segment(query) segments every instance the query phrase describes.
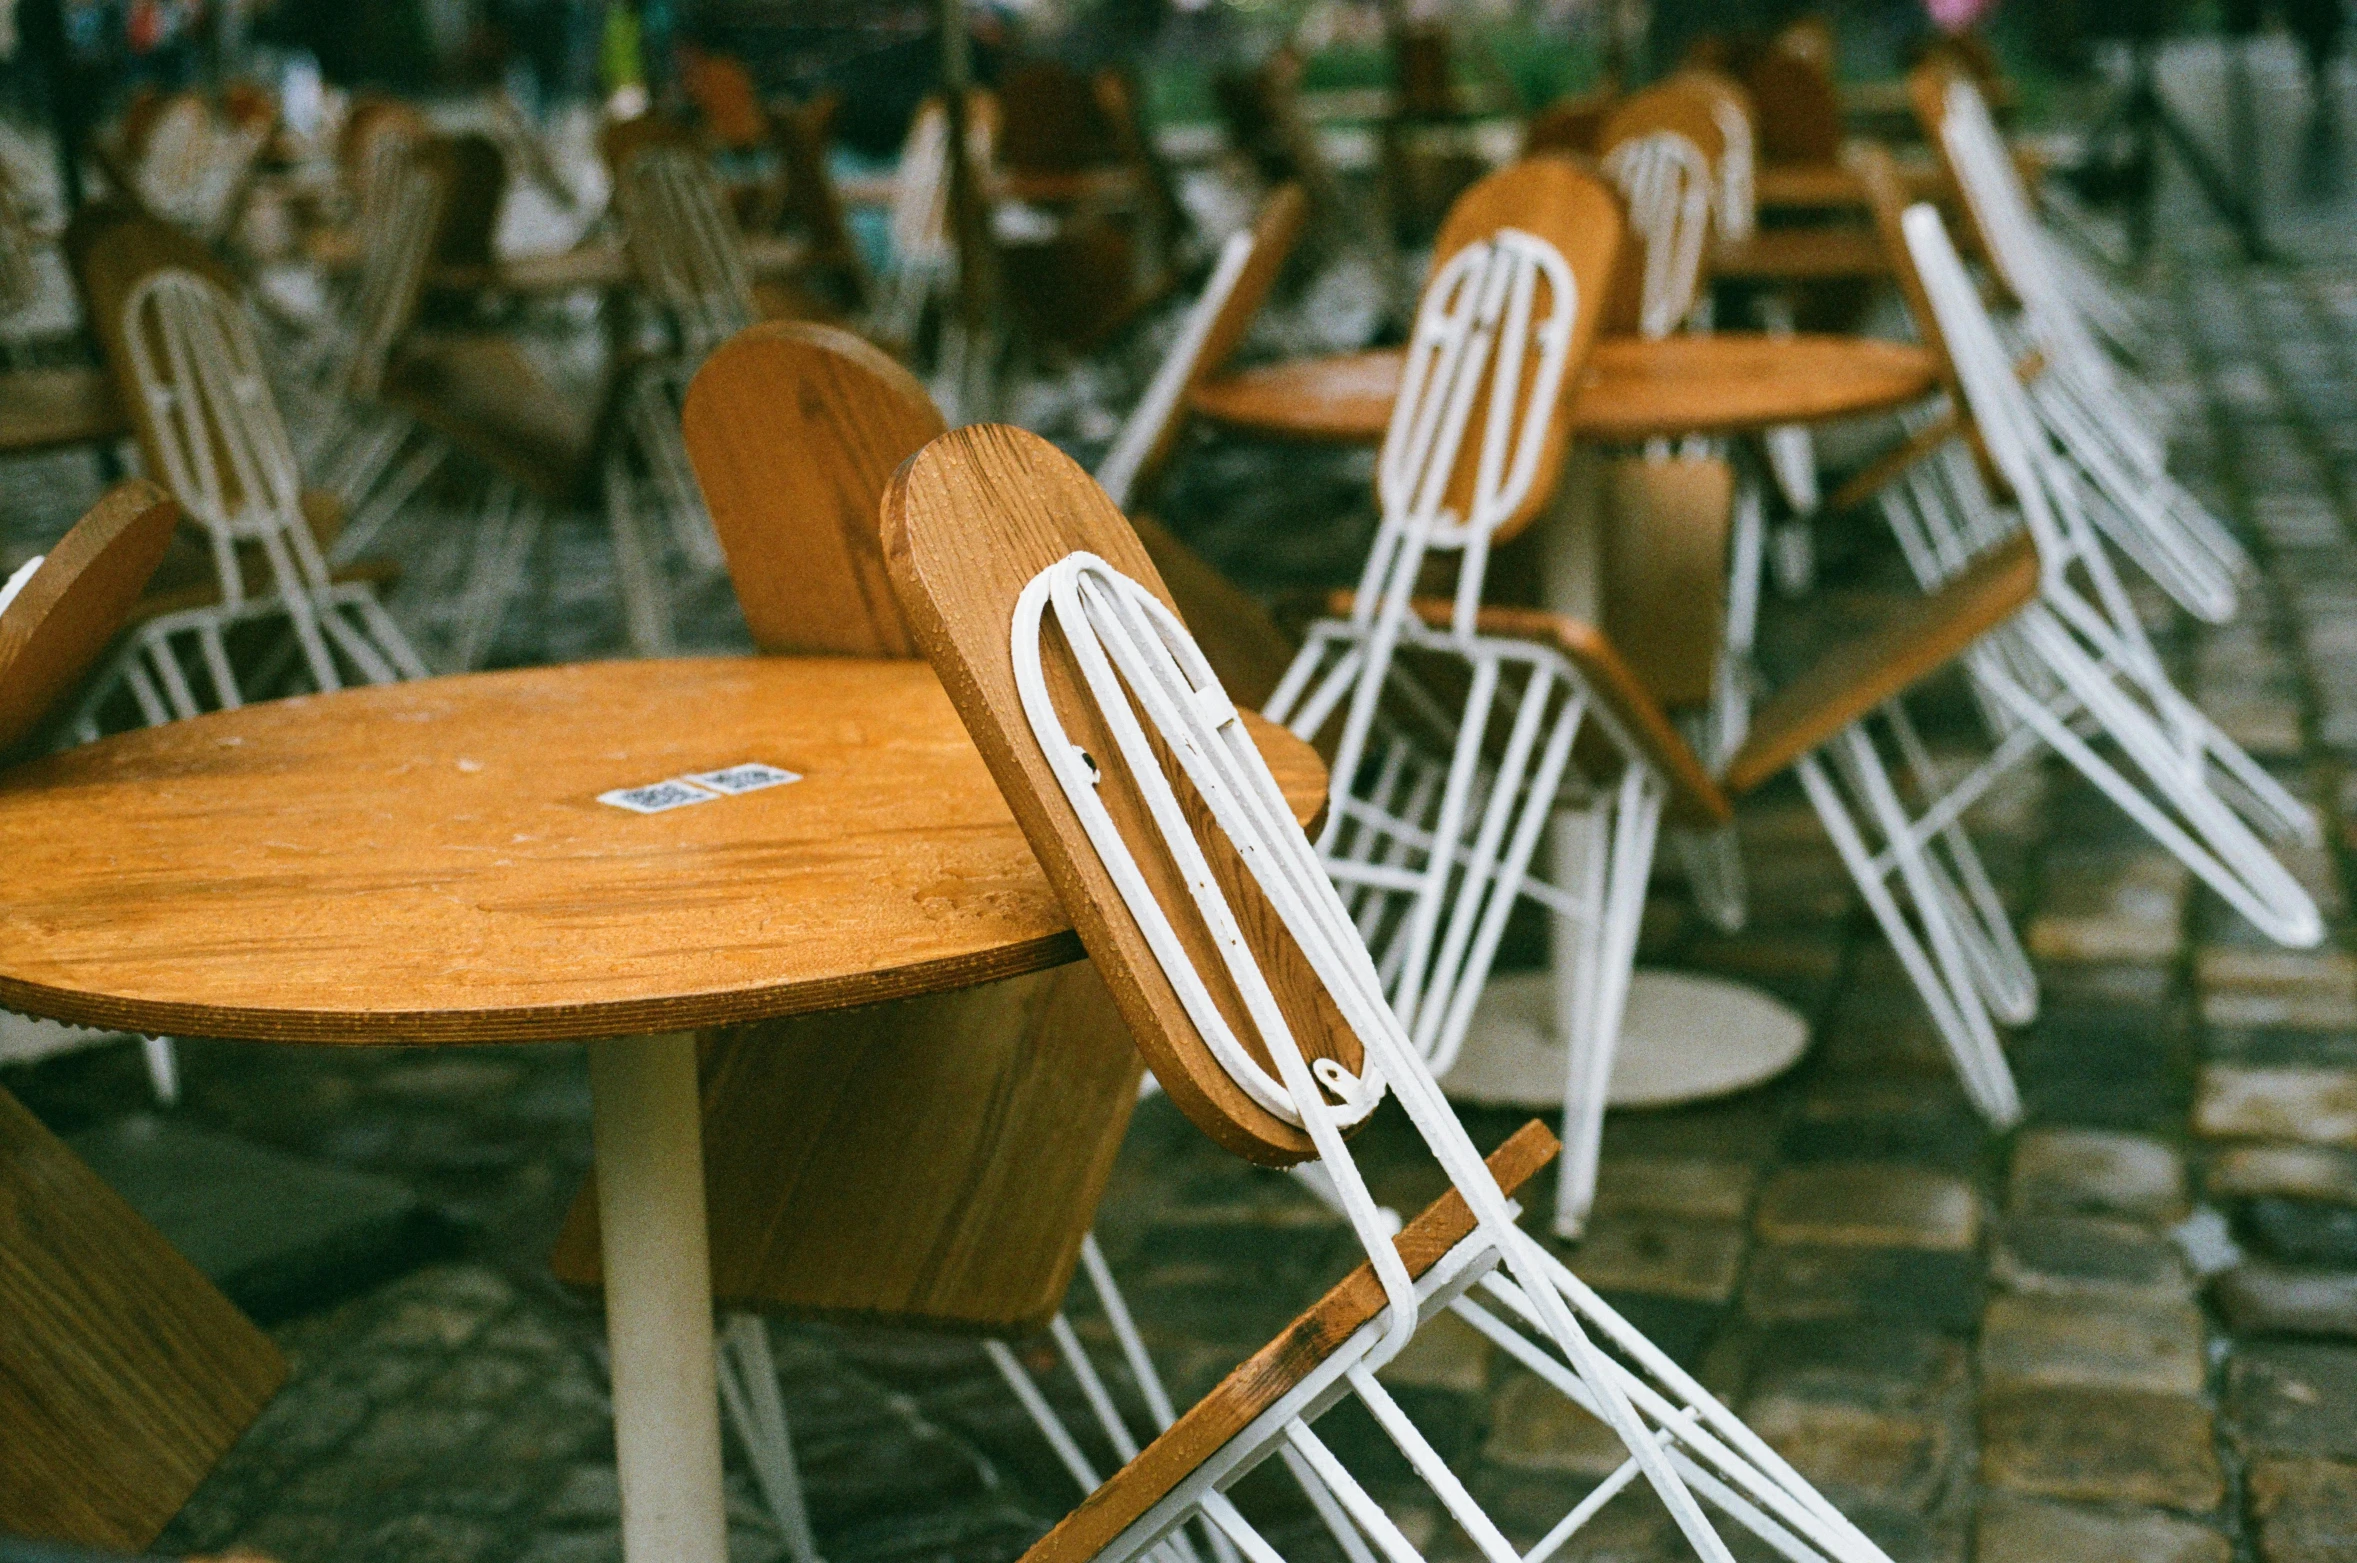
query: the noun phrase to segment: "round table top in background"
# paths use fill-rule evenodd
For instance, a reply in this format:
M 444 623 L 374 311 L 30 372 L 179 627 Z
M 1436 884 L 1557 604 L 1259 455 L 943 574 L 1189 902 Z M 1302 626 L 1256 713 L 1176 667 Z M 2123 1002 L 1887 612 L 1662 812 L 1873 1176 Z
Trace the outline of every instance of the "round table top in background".
M 922 662 L 751 658 L 596 663 L 426 681 L 273 702 L 110 738 L 0 774 L 0 1005 L 60 1020 L 129 1031 L 309 1042 L 555 1040 L 677 1031 L 972 985 L 1077 959 L 1079 941 L 930 667 Z M 800 781 L 645 815 L 598 802 L 601 793 L 748 762 L 800 772 Z M 1307 746 L 1252 717 L 1262 749 L 1304 821 L 1324 804 L 1325 772 Z
M 1787 336 L 1730 332 L 1662 338 L 1602 337 L 1591 351 L 1573 407 L 1574 431 L 1580 438 L 1617 443 L 1680 435 L 1746 433 L 1783 424 L 1820 422 L 1896 409 L 1929 393 L 1938 380 L 1934 356 L 1919 346 L 1860 337 L 1802 334 Z M 1356 443 L 1379 442 L 1385 433 L 1401 375 L 1404 353 L 1394 349 L 1284 362 L 1221 377 L 1196 388 L 1190 401 L 1196 411 L 1222 424 L 1280 438 Z

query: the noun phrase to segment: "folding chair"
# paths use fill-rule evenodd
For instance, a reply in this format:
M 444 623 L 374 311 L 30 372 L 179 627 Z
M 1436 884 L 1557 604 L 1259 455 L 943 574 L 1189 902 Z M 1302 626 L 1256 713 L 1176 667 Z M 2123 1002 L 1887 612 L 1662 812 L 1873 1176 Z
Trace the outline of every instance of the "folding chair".
M 136 639 L 125 644 L 97 680 L 97 691 L 62 721 L 52 721 L 110 646 L 116 644 L 171 543 L 182 513 L 160 486 L 137 478 L 116 485 L 47 554 L 28 561 L 0 583 L 0 759 L 20 757 L 53 743 L 68 743 L 97 736 L 90 715 L 109 687 L 131 686 L 143 706 L 163 709 Z M 168 1039 L 144 1038 L 145 1061 L 158 1098 L 168 1103 L 177 1097 L 176 1057 Z
M 2016 354 L 2034 349 L 2039 368 L 2031 383 L 2030 406 L 2084 480 L 2088 516 L 2122 552 L 2191 614 L 2217 624 L 2233 617 L 2239 583 L 2252 575 L 2251 560 L 2227 527 L 2167 474 L 2167 410 L 2157 397 L 2122 373 L 2095 340 L 2055 261 L 2056 250 L 2038 219 L 1979 92 L 1964 74 L 1934 63 L 1921 67 L 1910 82 L 1918 110 L 1960 190 L 1989 262 L 2021 307 Z
M 1789 1558 L 1871 1563 L 1884 1555 L 1755 1435 L 1522 1230 L 1508 1193 L 1550 1149 L 1536 1125 L 1483 1162 L 1397 1017 L 1347 907 L 1284 805 L 1266 765 L 1120 515 L 1082 471 L 1040 439 L 1007 427 L 975 426 L 942 436 L 897 474 L 884 504 L 884 556 L 911 623 L 1082 935 L 1137 1043 L 1173 1100 L 1217 1143 L 1261 1163 L 1319 1161 L 1368 1261 L 1126 1465 L 1026 1556 L 1035 1563 L 1140 1557 L 1190 1522 L 1209 1521 L 1246 1557 L 1268 1563 L 1282 1555 L 1228 1496 L 1236 1481 L 1274 1455 L 1296 1472 L 1348 1557 L 1409 1563 L 1422 1555 L 1316 1423 L 1337 1402 L 1355 1398 L 1427 1492 L 1482 1557 L 1501 1563 L 1550 1558 L 1623 1488 L 1642 1476 L 1701 1558 L 1730 1563 L 1723 1530 L 1746 1530 Z M 1630 1458 L 1541 1536 L 1511 1541 L 1377 1376 L 1441 1308 L 1453 1308 L 1619 1437 Z M 1372 1198 L 1344 1136 L 1394 1093 L 1452 1190 L 1404 1230 Z
M 2316 818 L 2176 689 L 2121 584 L 2090 517 L 2081 473 L 2042 418 L 1934 209 L 1920 205 L 1904 213 L 1903 228 L 1929 341 L 1944 353 L 1970 426 L 1933 425 L 1906 450 L 1914 458 L 1883 492 L 1883 510 L 1926 589 L 1941 585 L 2027 534 L 2040 560 L 2038 603 L 1996 643 L 1967 660 L 2001 743 L 1974 790 L 2045 745 L 2069 761 L 2258 929 L 2282 944 L 2307 948 L 2322 940 L 2323 923 L 2311 897 L 2269 851 L 2261 837 L 2312 844 L 2322 839 Z M 2119 770 L 2091 746 L 2104 737 L 2116 744 L 2134 771 Z M 1967 433 L 1991 465 L 1984 475 Z M 1992 474 L 2011 500 L 2002 504 Z
M 1084 962 L 955 994 L 717 1034 L 707 1043 L 704 1125 L 717 1294 L 731 1310 L 719 1343 L 724 1406 L 796 1563 L 815 1556 L 762 1312 L 845 1317 L 923 1330 L 988 1335 L 985 1351 L 1082 1495 L 1097 1485 L 1102 1450 L 1122 1461 L 1176 1413 L 1088 1227 L 1137 1092 L 1140 1068 L 1097 974 Z M 754 642 L 767 654 L 906 658 L 917 651 L 885 575 L 874 515 L 892 471 L 944 428 L 925 388 L 876 348 L 843 331 L 808 323 L 770 323 L 746 329 L 710 355 L 689 392 L 683 426 Z M 944 1169 L 996 1167 L 991 1185 L 948 1170 L 932 1180 L 898 1180 L 900 1197 L 885 1203 L 838 1164 L 913 1143 Z M 1061 1310 L 1077 1270 L 1085 1273 L 1135 1391 L 1119 1398 Z M 598 1285 L 594 1193 L 584 1188 L 550 1262 L 561 1279 Z M 1046 1331 L 1082 1402 L 1040 1384 L 1006 1341 Z M 796 1157 L 777 1156 L 780 1115 L 804 1126 Z M 936 1109 L 952 1121 L 930 1130 L 911 1116 Z M 1002 1104 L 992 1115 L 971 1111 L 978 1098 Z
M 426 675 L 424 666 L 377 598 L 365 571 L 330 571 L 319 535 L 322 507 L 306 498 L 295 453 L 271 390 L 250 322 L 215 263 L 192 242 L 150 219 L 129 218 L 111 227 L 84 260 L 95 325 L 150 470 L 164 481 L 207 544 L 211 579 L 199 602 L 149 620 L 140 630 L 142 653 L 162 702 L 142 712 L 151 723 L 239 705 L 262 690 L 277 692 L 292 660 L 301 663 L 306 687 L 329 692 L 356 678 L 373 684 Z M 250 625 L 269 632 L 239 671 L 228 636 Z

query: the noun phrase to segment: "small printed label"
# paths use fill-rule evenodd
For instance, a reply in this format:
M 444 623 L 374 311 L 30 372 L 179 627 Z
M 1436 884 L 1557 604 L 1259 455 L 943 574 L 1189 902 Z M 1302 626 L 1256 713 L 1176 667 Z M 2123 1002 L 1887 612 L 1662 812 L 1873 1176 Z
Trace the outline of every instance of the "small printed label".
M 676 779 L 670 779 L 652 784 L 610 791 L 599 795 L 597 801 L 635 813 L 652 814 L 687 805 L 717 801 L 722 794 Z
M 746 762 L 710 772 L 689 774 L 682 779 L 721 794 L 735 795 L 800 781 L 800 774 L 760 762 Z

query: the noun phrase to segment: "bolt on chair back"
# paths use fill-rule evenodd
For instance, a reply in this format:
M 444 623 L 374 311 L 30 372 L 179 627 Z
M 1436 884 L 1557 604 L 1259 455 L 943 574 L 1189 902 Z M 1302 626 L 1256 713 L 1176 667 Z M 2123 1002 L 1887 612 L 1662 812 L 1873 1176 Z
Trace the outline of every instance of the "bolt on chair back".
M 2039 603 L 2009 638 L 2008 655 L 1975 663 L 1976 682 L 2026 732 L 2007 741 L 2046 742 L 2074 764 L 2256 927 L 2282 944 L 2308 948 L 2323 938 L 2322 921 L 2312 898 L 2260 837 L 2312 845 L 2321 840 L 2318 820 L 2176 689 L 2120 581 L 2086 506 L 2080 473 L 2044 421 L 1935 210 L 1918 205 L 1903 217 L 1908 251 L 1982 449 L 2012 503 L 2000 509 L 1984 474 L 1959 450 L 1896 491 L 1885 507 L 1926 584 L 1948 578 L 2017 528 L 2034 537 L 2041 564 Z M 2090 735 L 2113 739 L 2142 779 L 2135 781 L 2088 747 Z
M 1722 1528 L 1744 1528 L 1795 1559 L 1881 1560 L 1882 1554 L 1747 1428 L 1524 1232 L 1507 1190 L 1551 1149 L 1535 1125 L 1487 1164 L 1474 1149 L 1388 1003 L 1369 951 L 1231 702 L 1194 645 L 1144 550 L 1100 489 L 1049 444 L 1019 430 L 981 425 L 944 434 L 897 474 L 884 504 L 885 559 L 913 626 L 1119 1005 L 1137 1045 L 1174 1101 L 1217 1143 L 1264 1164 L 1318 1159 L 1368 1263 L 1126 1465 L 1028 1555 L 1038 1563 L 1139 1557 L 1189 1521 L 1207 1521 L 1253 1560 L 1279 1556 L 1227 1494 L 1238 1478 L 1275 1456 L 1301 1477 L 1348 1557 L 1410 1563 L 1420 1555 L 1315 1423 L 1343 1398 L 1356 1399 L 1478 1553 L 1495 1563 L 1550 1557 L 1622 1488 L 1642 1476 L 1701 1558 L 1728 1563 Z M 1502 1314 L 1473 1309 L 1502 1347 L 1615 1432 L 1630 1458 L 1526 1550 L 1509 1539 L 1376 1377 L 1436 1311 L 1465 1303 L 1476 1286 Z M 1392 1093 L 1452 1186 L 1441 1202 L 1401 1232 L 1368 1192 L 1345 1136 Z
M 174 716 L 194 716 L 202 706 L 172 637 L 185 634 L 217 708 L 243 704 L 249 688 L 274 683 L 284 646 L 274 646 L 240 678 L 225 638 L 233 626 L 262 623 L 287 630 L 312 688 L 329 692 L 355 676 L 373 684 L 424 676 L 423 666 L 364 579 L 339 579 L 329 570 L 305 506 L 297 457 L 276 403 L 250 320 L 217 267 L 193 242 L 150 220 L 127 220 L 87 256 L 86 285 L 102 345 L 136 429 L 146 463 L 165 483 L 210 547 L 215 600 L 150 621 L 143 631 L 150 664 Z M 258 591 L 248 585 L 247 557 L 259 556 L 266 583 Z
M 2090 515 L 2130 558 L 2189 612 L 2209 622 L 2225 622 L 2235 613 L 2238 583 L 2252 574 L 2250 558 L 2227 526 L 2166 473 L 2168 412 L 2161 400 L 2118 367 L 2090 333 L 2084 308 L 2057 265 L 2058 248 L 2036 218 L 2029 196 L 1977 88 L 1963 72 L 1935 62 L 1919 68 L 1910 82 L 1917 107 L 1963 197 L 1964 208 L 1997 275 L 2021 306 L 2016 350 L 2035 349 L 2042 367 L 2032 383 L 2031 402 L 2087 481 Z
M 716 1296 L 736 1313 L 722 1333 L 723 1401 L 797 1560 L 813 1548 L 760 1312 L 776 1311 L 991 1336 L 985 1350 L 1082 1494 L 1095 1487 L 1103 1450 L 1119 1462 L 1176 1414 L 1089 1227 L 1137 1095 L 1141 1068 L 1096 970 L 1084 961 L 959 992 L 718 1032 L 705 1045 L 704 1131 Z M 750 327 L 710 354 L 688 393 L 683 429 L 755 644 L 768 654 L 909 658 L 919 654 L 885 573 L 875 516 L 892 472 L 945 426 L 921 383 L 870 343 L 825 325 L 777 322 Z M 1085 1270 L 1135 1392 L 1118 1395 L 1061 1311 L 1077 1270 Z M 600 1277 L 594 1195 L 583 1190 L 550 1262 L 560 1278 L 593 1287 Z M 1042 1385 L 1005 1338 L 1045 1329 L 1081 1400 Z M 777 1155 L 780 1114 L 797 1124 L 795 1156 Z

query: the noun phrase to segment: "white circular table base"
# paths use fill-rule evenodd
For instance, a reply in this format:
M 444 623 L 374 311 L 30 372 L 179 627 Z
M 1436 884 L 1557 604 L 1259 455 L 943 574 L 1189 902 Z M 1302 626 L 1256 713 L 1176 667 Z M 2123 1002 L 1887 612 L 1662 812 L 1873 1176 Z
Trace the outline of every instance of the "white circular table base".
M 1727 1095 L 1765 1082 L 1797 1063 L 1809 1040 L 1807 1023 L 1797 1012 L 1756 990 L 1717 978 L 1659 970 L 1638 970 L 1633 976 L 1607 1102 L 1614 1107 L 1666 1106 Z M 1485 990 L 1460 1053 L 1441 1085 L 1449 1097 L 1481 1105 L 1559 1109 L 1563 1102 L 1567 1055 L 1553 1024 L 1553 974 L 1541 971 L 1494 976 Z

